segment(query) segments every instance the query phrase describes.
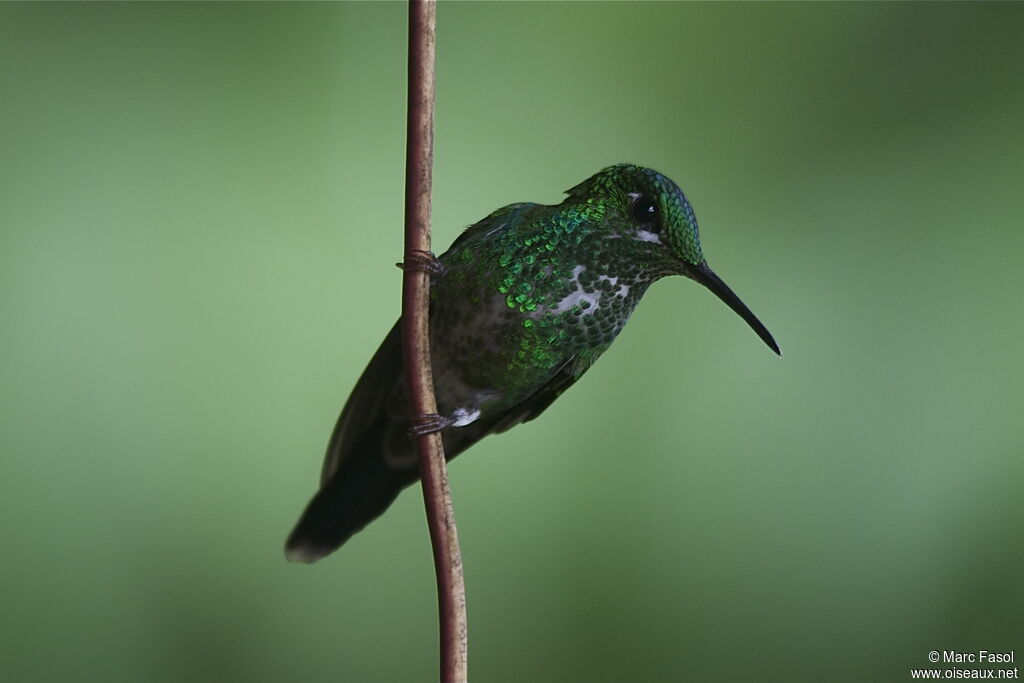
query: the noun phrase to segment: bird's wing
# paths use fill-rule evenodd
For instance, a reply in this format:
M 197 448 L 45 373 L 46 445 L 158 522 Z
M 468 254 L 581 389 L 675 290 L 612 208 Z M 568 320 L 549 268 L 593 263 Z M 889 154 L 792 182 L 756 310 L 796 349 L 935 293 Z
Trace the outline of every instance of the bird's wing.
M 399 324 L 397 322 L 387 335 L 361 376 L 348 399 L 337 422 L 328 445 L 321 475 L 321 485 L 325 484 L 338 469 L 364 431 L 376 423 L 387 406 L 387 401 L 400 382 L 403 368 Z
M 550 379 L 529 397 L 504 413 L 493 428 L 493 433 L 501 433 L 520 423 L 533 420 L 546 410 L 563 392 L 576 382 L 582 372 L 578 373 L 574 372 L 576 364 L 577 354 L 566 359 Z
M 518 424 L 535 419 L 542 413 L 566 390 L 574 384 L 606 347 L 572 355 L 566 358 L 545 384 L 527 398 L 498 414 L 483 418 L 465 427 L 446 430 L 445 435 L 446 457 L 450 459 L 468 449 L 485 436 L 506 431 Z
M 518 424 L 532 420 L 540 415 L 588 369 L 605 348 L 598 349 L 571 355 L 564 360 L 548 381 L 526 399 L 487 419 L 483 419 L 464 428 L 449 430 L 455 447 L 452 457 L 470 447 L 486 435 L 504 432 Z
M 325 484 L 339 469 L 342 463 L 354 449 L 361 445 L 364 434 L 379 428 L 378 422 L 383 416 L 392 393 L 401 383 L 403 368 L 399 320 L 387 335 L 358 381 L 345 405 L 337 422 L 328 445 L 321 473 L 321 485 Z M 460 246 L 477 239 L 483 239 L 497 231 L 506 229 L 510 224 L 522 220 L 523 215 L 537 205 L 529 203 L 519 203 L 504 207 L 465 229 L 449 248 L 449 252 Z M 471 443 L 493 430 L 489 430 L 468 441 Z
M 494 428 L 495 433 L 503 432 L 519 423 L 531 421 L 543 413 L 553 402 L 582 376 L 606 347 L 601 347 L 571 355 L 562 363 L 552 377 L 532 395 L 507 412 L 505 417 Z

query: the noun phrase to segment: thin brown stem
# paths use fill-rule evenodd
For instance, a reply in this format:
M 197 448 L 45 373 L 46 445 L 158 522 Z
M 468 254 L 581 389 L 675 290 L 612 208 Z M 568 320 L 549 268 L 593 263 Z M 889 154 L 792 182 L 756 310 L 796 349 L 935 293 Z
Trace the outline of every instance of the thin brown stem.
M 467 681 L 467 619 L 461 557 L 447 477 L 446 462 L 440 432 L 416 436 L 424 497 L 438 588 L 440 628 L 440 679 L 443 683 Z M 405 212 L 405 254 L 429 252 L 433 148 L 435 38 L 436 7 L 434 0 L 409 0 L 408 103 Z M 403 353 L 411 416 L 437 414 L 432 375 L 428 328 L 430 275 L 422 269 L 406 268 L 403 275 L 402 314 Z

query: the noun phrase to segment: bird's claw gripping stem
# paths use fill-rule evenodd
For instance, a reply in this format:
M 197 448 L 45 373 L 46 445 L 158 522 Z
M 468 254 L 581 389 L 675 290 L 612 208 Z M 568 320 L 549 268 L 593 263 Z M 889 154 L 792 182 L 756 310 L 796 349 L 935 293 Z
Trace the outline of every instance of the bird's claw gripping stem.
M 399 268 L 404 271 L 412 270 L 425 272 L 429 274 L 433 277 L 437 277 L 444 274 L 445 270 L 444 266 L 432 252 L 424 250 L 413 250 L 405 256 L 405 261 L 394 264 Z
M 416 416 L 411 419 L 411 427 L 409 430 L 409 437 L 413 438 L 440 431 L 452 424 L 452 419 L 436 413 L 430 413 Z

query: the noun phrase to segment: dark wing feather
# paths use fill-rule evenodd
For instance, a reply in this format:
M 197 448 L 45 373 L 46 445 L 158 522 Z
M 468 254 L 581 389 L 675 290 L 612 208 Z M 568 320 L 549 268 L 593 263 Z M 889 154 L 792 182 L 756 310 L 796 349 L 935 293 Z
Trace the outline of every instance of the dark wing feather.
M 501 420 L 494 426 L 493 433 L 501 433 L 520 423 L 531 421 L 541 414 L 566 390 L 576 382 L 582 372 L 576 372 L 577 360 L 577 354 L 566 359 L 551 378 L 531 396 L 504 413 Z
M 402 362 L 399 326 L 397 322 L 385 338 L 355 386 L 340 415 L 328 445 L 322 470 L 320 488 L 307 506 L 286 543 L 286 555 L 294 561 L 312 562 L 330 553 L 387 508 L 402 489 L 416 479 L 416 469 L 396 471 L 386 465 L 383 452 L 395 432 L 407 428 L 406 422 L 393 414 L 393 403 L 403 397 L 395 395 L 401 388 Z
M 352 453 L 363 432 L 374 423 L 385 408 L 390 395 L 401 380 L 403 367 L 399 323 L 396 322 L 376 352 L 355 386 L 342 411 L 333 432 L 327 448 L 321 474 L 321 485 L 325 484 L 338 470 L 345 458 Z
M 469 448 L 485 436 L 506 431 L 518 424 L 532 420 L 539 416 L 587 370 L 600 351 L 593 353 L 574 354 L 563 362 L 548 381 L 526 399 L 498 414 L 483 418 L 465 427 L 446 430 L 445 435 L 446 456 L 449 460 Z

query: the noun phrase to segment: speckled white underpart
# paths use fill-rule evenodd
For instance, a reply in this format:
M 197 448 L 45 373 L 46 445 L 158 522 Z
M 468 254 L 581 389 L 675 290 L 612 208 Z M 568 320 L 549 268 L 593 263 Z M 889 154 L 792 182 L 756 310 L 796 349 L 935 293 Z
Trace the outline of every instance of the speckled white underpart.
M 614 295 L 624 299 L 628 294 L 630 287 L 625 284 L 621 284 Z M 619 278 L 618 276 L 601 275 L 597 277 L 601 281 L 607 281 L 613 286 L 618 284 Z
M 572 307 L 585 301 L 589 302 L 590 306 L 586 309 L 589 314 L 597 310 L 600 306 L 601 292 L 585 292 L 582 287 L 579 281 L 580 274 L 586 270 L 586 266 L 582 265 L 577 265 L 573 270 L 570 284 L 576 289 L 561 299 L 558 303 L 543 312 L 548 313 L 557 314 L 571 309 Z

